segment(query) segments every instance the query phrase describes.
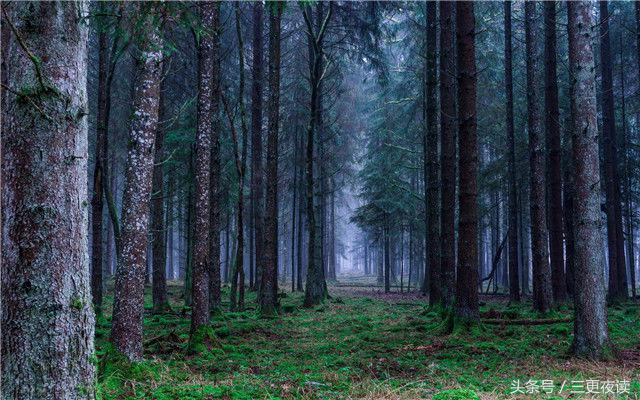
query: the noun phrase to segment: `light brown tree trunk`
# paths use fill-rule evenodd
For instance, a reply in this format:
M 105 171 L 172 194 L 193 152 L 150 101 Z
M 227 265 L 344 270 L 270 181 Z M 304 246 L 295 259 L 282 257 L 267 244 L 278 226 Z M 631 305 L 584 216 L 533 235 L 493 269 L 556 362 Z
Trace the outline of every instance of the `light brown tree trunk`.
M 154 145 L 158 120 L 160 89 L 160 74 L 163 55 L 160 50 L 162 44 L 158 29 L 148 14 L 142 26 L 138 74 L 134 88 L 133 113 L 131 124 L 125 176 L 125 187 L 123 196 L 122 237 L 122 252 L 117 266 L 111 336 L 115 348 L 131 360 L 138 360 L 142 358 L 144 291 L 148 237 L 149 214 L 152 180 Z M 144 13 L 147 6 L 140 4 L 140 12 Z
M 88 247 L 87 138 L 87 25 L 79 19 L 86 17 L 88 10 L 85 2 L 18 3 L 2 4 L 2 97 L 2 273 L 1 398 L 9 400 L 54 399 L 94 399 L 94 314 L 91 302 Z
M 575 193 L 574 211 L 575 225 L 575 284 L 577 289 L 574 294 L 575 314 L 573 351 L 577 356 L 598 359 L 606 355 L 609 344 L 607 322 L 607 316 L 603 268 L 599 189 L 600 185 L 597 121 L 597 114 L 593 41 L 594 23 L 592 15 L 592 2 L 577 2 L 568 2 L 568 26 L 570 71 L 573 78 L 571 88 L 571 104 L 573 135 L 573 159 L 575 171 L 574 189 Z

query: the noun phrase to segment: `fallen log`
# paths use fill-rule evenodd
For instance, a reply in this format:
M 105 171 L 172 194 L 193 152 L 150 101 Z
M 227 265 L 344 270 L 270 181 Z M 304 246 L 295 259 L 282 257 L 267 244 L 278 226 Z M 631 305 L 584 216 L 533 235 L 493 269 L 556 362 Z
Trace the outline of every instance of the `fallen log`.
M 524 325 L 528 326 L 533 325 L 544 325 L 551 324 L 572 322 L 574 318 L 564 318 L 562 319 L 542 319 L 538 320 L 522 319 L 482 319 L 481 322 L 485 324 L 494 325 Z

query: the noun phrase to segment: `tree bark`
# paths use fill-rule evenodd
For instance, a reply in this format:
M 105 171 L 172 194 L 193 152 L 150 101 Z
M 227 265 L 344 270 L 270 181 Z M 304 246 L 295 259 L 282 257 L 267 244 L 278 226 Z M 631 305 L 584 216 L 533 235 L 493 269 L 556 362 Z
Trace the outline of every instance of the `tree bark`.
M 575 171 L 574 187 L 576 200 L 574 204 L 575 232 L 575 280 L 577 289 L 574 294 L 575 314 L 573 351 L 577 356 L 598 359 L 606 355 L 609 343 L 603 269 L 602 248 L 599 189 L 600 183 L 597 122 L 594 52 L 592 47 L 594 22 L 592 18 L 592 2 L 568 2 L 568 26 L 570 71 L 573 78 L 571 82 L 571 104 L 573 135 L 573 159 Z
M 613 77 L 610 47 L 608 1 L 600 1 L 600 49 L 602 88 L 602 131 L 604 151 L 603 167 L 606 197 L 606 205 L 609 264 L 609 300 L 615 300 L 627 297 L 626 269 L 624 251 L 624 239 L 622 231 L 622 222 L 620 185 L 617 161 L 617 147 L 613 90 Z
M 253 206 L 253 211 L 251 217 L 254 229 L 251 233 L 255 244 L 251 251 L 255 251 L 256 274 L 255 279 L 256 286 L 259 286 L 263 257 L 263 193 L 262 137 L 262 115 L 263 81 L 263 6 L 261 2 L 254 2 L 253 7 L 253 59 L 252 82 L 252 119 L 251 160 L 250 194 Z
M 221 300 L 221 254 L 220 243 L 221 217 L 219 200 L 221 183 L 221 166 L 220 143 L 221 130 L 220 111 L 220 98 L 221 94 L 220 77 L 220 3 L 214 1 L 211 19 L 211 65 L 211 107 L 210 111 L 212 116 L 211 139 L 209 173 L 209 267 L 209 306 L 212 311 L 220 308 Z
M 457 317 L 472 322 L 477 322 L 479 317 L 478 281 L 477 204 L 477 180 L 478 164 L 476 98 L 475 30 L 474 2 L 456 2 L 456 13 L 458 102 L 459 106 L 458 115 L 459 126 L 458 131 L 459 161 L 458 165 L 459 173 L 459 225 L 458 248 L 458 264 L 456 300 L 456 307 L 455 312 Z
M 269 16 L 269 88 L 268 119 L 267 154 L 266 167 L 266 203 L 264 231 L 264 267 L 261 277 L 261 287 L 259 293 L 259 308 L 262 315 L 269 316 L 276 314 L 278 306 L 277 288 L 278 254 L 278 151 L 280 80 L 280 60 L 282 3 L 274 3 L 274 7 Z
M 562 192 L 561 157 L 561 147 L 559 117 L 558 90 L 556 66 L 556 1 L 549 1 L 544 3 L 545 44 L 544 48 L 545 72 L 544 78 L 545 84 L 545 119 L 547 154 L 547 180 L 548 178 L 547 198 L 549 206 L 549 237 L 550 263 L 552 278 L 552 288 L 554 301 L 558 303 L 566 300 L 566 282 L 564 270 L 563 225 Z
M 425 189 L 425 220 L 428 255 L 427 253 L 429 275 L 429 301 L 431 306 L 440 305 L 442 300 L 441 289 L 442 285 L 439 250 L 440 245 L 439 236 L 438 191 L 438 148 L 437 87 L 437 42 L 436 37 L 437 25 L 436 2 L 426 2 L 426 50 L 425 59 L 426 65 L 425 74 L 425 126 L 423 142 L 423 156 L 425 178 L 426 182 Z
M 94 313 L 92 309 L 88 247 L 87 167 L 88 152 L 87 91 L 87 25 L 79 21 L 89 13 L 86 2 L 50 3 L 25 3 L 2 5 L 2 98 L 2 240 L 1 385 L 0 396 L 4 399 L 90 399 L 94 398 Z
M 212 141 L 215 134 L 214 125 L 213 94 L 217 77 L 214 77 L 215 70 L 211 67 L 216 62 L 214 46 L 214 38 L 217 34 L 215 22 L 218 6 L 216 2 L 204 2 L 199 4 L 202 24 L 211 30 L 204 33 L 200 41 L 198 51 L 198 99 L 196 145 L 195 180 L 195 213 L 192 288 L 191 336 L 193 341 L 199 335 L 198 331 L 209 323 L 210 301 L 210 239 L 211 225 L 210 204 L 211 182 L 210 170 L 212 150 Z
M 455 117 L 456 113 L 455 98 L 455 84 L 454 80 L 455 72 L 454 33 L 454 2 L 442 1 L 440 5 L 440 107 L 440 158 L 442 187 L 441 185 L 440 246 L 441 299 L 444 307 L 449 308 L 453 307 L 455 292 L 455 195 L 456 172 L 455 167 L 456 155 L 455 132 Z
M 125 177 L 125 187 L 123 196 L 122 237 L 122 253 L 117 267 L 113 311 L 111 337 L 116 349 L 132 361 L 142 359 L 142 341 L 144 298 L 144 290 L 147 256 L 149 216 L 155 135 L 158 122 L 160 87 L 160 73 L 163 56 L 160 50 L 162 42 L 158 30 L 151 17 L 147 15 L 141 29 L 141 53 L 138 59 L 139 66 L 137 79 L 134 87 L 133 114 L 130 131 Z M 141 5 L 140 12 L 145 12 L 144 5 Z M 158 5 L 150 5 L 154 10 Z
M 323 73 L 321 69 L 323 55 L 321 47 L 326 31 L 326 26 L 332 15 L 333 3 L 330 2 L 328 11 L 318 31 L 314 33 L 308 6 L 303 6 L 303 15 L 311 43 L 309 56 L 311 61 L 310 76 L 311 89 L 310 104 L 310 120 L 307 130 L 306 157 L 305 161 L 306 167 L 306 182 L 307 224 L 309 232 L 307 282 L 305 289 L 304 307 L 310 307 L 321 303 L 327 297 L 325 278 L 321 260 L 319 256 L 320 248 L 318 240 L 322 240 L 322 235 L 317 235 L 318 227 L 316 223 L 316 208 L 314 198 L 314 173 L 313 169 L 315 132 L 318 114 L 318 94 Z
M 538 40 L 536 18 L 536 2 L 526 2 L 525 7 L 526 61 L 527 69 L 527 126 L 529 137 L 530 188 L 531 237 L 533 274 L 533 293 L 534 309 L 543 313 L 550 309 L 552 301 L 551 273 L 548 258 L 545 188 L 545 180 L 544 159 L 542 137 L 542 117 L 539 104 L 540 100 L 539 91 L 540 74 L 538 61 L 540 44 Z
M 152 235 L 152 255 L 153 277 L 152 282 L 153 286 L 152 293 L 153 309 L 154 313 L 162 313 L 170 310 L 167 296 L 166 275 L 166 234 L 164 202 L 165 199 L 163 170 L 164 152 L 164 128 L 165 110 L 164 101 L 166 88 L 165 63 L 162 69 L 160 89 L 159 112 L 159 121 L 157 129 L 155 133 L 155 148 L 152 183 L 151 233 Z
M 518 261 L 518 210 L 515 153 L 515 140 L 513 108 L 514 110 L 513 93 L 512 41 L 512 30 L 511 1 L 504 1 L 505 25 L 505 81 L 506 103 L 506 119 L 508 155 L 507 154 L 508 168 L 508 255 L 509 289 L 510 301 L 515 302 L 520 302 L 520 291 Z

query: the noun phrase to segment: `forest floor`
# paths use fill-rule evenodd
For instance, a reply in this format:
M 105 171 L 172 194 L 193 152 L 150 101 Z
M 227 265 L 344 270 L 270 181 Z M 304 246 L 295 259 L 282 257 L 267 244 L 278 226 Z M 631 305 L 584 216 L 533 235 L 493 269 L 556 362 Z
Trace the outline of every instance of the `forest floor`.
M 302 293 L 288 293 L 281 299 L 281 315 L 274 319 L 259 319 L 255 311 L 255 293 L 248 292 L 245 312 L 225 312 L 211 319 L 217 338 L 203 354 L 195 356 L 185 353 L 189 331 L 188 311 L 182 305 L 181 286 L 170 282 L 169 290 L 174 313 L 155 316 L 150 314 L 151 298 L 147 295 L 148 314 L 145 318 L 145 362 L 129 364 L 114 355 L 109 343 L 110 317 L 108 313 L 97 323 L 96 336 L 99 377 L 97 386 L 99 399 L 276 399 L 283 398 L 324 399 L 436 399 L 613 398 L 639 399 L 640 395 L 640 306 L 628 304 L 609 308 L 609 325 L 612 339 L 618 351 L 617 358 L 602 363 L 569 358 L 572 322 L 539 325 L 483 324 L 478 328 L 442 336 L 440 315 L 426 308 L 425 298 L 415 293 L 382 294 L 379 290 L 360 287 L 330 286 L 331 299 L 321 306 L 311 309 L 301 308 Z M 528 302 L 510 307 L 502 296 L 483 297 L 481 310 L 484 318 L 522 320 L 571 318 L 571 310 L 568 305 L 545 316 L 534 315 Z M 228 288 L 224 289 L 223 305 L 228 307 Z

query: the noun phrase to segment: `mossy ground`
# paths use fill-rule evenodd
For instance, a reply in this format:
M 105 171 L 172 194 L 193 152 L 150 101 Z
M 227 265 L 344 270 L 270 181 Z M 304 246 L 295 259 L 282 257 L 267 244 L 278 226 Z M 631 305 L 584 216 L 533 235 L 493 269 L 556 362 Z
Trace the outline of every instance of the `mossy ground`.
M 573 359 L 567 354 L 572 338 L 572 323 L 533 326 L 485 325 L 480 328 L 444 336 L 438 334 L 442 321 L 439 313 L 427 309 L 425 301 L 417 296 L 381 296 L 371 292 L 330 288 L 333 297 L 323 305 L 312 309 L 302 309 L 303 294 L 289 293 L 281 299 L 282 311 L 275 319 L 259 319 L 255 310 L 255 293 L 248 293 L 246 312 L 220 313 L 210 320 L 216 337 L 198 354 L 188 351 L 189 336 L 188 310 L 182 308 L 181 287 L 170 283 L 169 289 L 173 314 L 151 315 L 150 295 L 146 299 L 148 314 L 145 318 L 145 361 L 131 365 L 114 355 L 108 341 L 110 326 L 110 304 L 106 305 L 106 315 L 97 323 L 96 338 L 99 373 L 97 391 L 99 399 L 200 399 L 223 398 L 233 399 L 280 398 L 328 399 L 333 398 L 392 399 L 434 398 L 438 399 L 551 398 L 547 395 L 511 395 L 512 380 L 553 380 L 556 385 L 555 396 L 561 383 L 591 379 L 631 381 L 630 394 L 620 397 L 637 398 L 640 394 L 640 306 L 620 305 L 609 309 L 611 337 L 621 357 L 604 363 Z M 537 318 L 528 302 L 512 307 L 494 297 L 481 307 L 485 315 L 516 319 Z M 544 318 L 561 318 L 570 316 L 572 310 L 567 305 Z M 557 398 L 570 396 L 567 390 Z

